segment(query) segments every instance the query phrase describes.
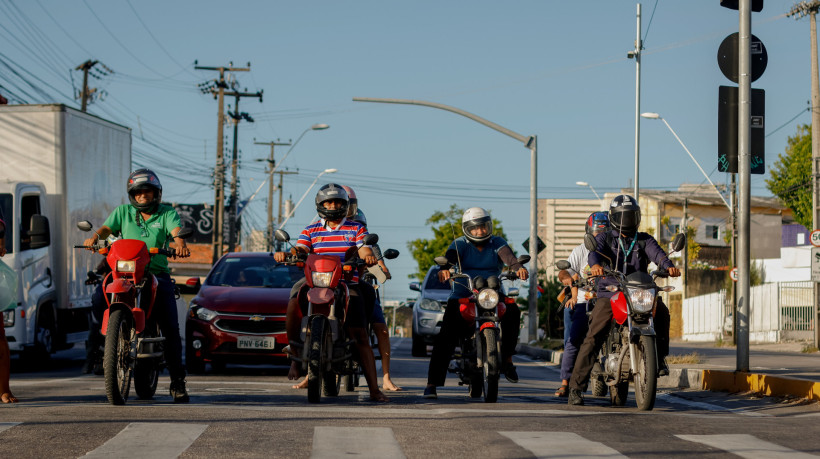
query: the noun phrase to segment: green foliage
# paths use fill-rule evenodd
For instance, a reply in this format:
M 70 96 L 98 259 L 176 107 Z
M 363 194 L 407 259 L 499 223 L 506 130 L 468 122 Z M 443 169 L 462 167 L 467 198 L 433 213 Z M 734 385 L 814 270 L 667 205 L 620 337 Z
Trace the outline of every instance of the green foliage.
M 429 239 L 420 238 L 408 242 L 407 246 L 417 264 L 417 271 L 407 276 L 413 279 L 423 280 L 430 266 L 435 264 L 434 257 L 443 256 L 454 239 L 463 235 L 461 227 L 461 219 L 465 209 L 453 203 L 447 211 L 436 211 L 424 222 L 432 227 L 433 237 Z M 512 244 L 507 238 L 500 221 L 493 219 L 493 234 L 506 239 L 512 248 Z
M 687 259 L 690 264 L 694 263 L 698 256 L 701 249 L 701 245 L 695 241 L 695 237 L 696 231 L 694 228 L 688 226 L 686 227 L 687 249 Z
M 767 188 L 793 211 L 795 221 L 807 228 L 812 228 L 811 146 L 811 130 L 809 125 L 798 126 L 797 135 L 788 138 L 788 144 L 784 153 L 778 155 L 778 159 L 770 169 L 770 178 L 766 180 Z
M 766 276 L 765 268 L 762 263 L 758 263 L 753 261 L 750 264 L 750 286 L 756 286 L 764 284 Z M 723 288 L 730 292 L 733 286 L 736 282 L 732 280 L 728 272 L 723 282 Z

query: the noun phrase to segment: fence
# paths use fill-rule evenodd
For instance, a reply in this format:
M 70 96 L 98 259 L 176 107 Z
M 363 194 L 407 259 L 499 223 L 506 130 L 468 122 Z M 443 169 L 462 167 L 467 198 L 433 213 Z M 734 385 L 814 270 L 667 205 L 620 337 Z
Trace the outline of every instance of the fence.
M 749 338 L 751 342 L 772 343 L 784 340 L 807 340 L 812 338 L 814 329 L 813 314 L 813 282 L 785 282 L 760 285 L 751 288 L 750 297 Z M 731 305 L 727 304 L 726 290 L 716 293 L 685 299 L 682 307 L 683 339 L 687 341 L 714 341 L 732 333 L 732 320 Z

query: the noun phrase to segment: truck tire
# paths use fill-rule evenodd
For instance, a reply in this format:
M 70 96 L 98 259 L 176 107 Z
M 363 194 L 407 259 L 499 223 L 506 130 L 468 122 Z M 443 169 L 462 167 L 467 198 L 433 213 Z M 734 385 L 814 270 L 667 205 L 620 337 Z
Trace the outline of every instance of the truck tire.
M 106 392 L 109 403 L 116 405 L 124 405 L 128 397 L 133 371 L 133 361 L 131 345 L 131 335 L 133 331 L 132 317 L 121 309 L 117 309 L 110 313 L 106 337 L 103 365 L 104 369 L 104 380 Z

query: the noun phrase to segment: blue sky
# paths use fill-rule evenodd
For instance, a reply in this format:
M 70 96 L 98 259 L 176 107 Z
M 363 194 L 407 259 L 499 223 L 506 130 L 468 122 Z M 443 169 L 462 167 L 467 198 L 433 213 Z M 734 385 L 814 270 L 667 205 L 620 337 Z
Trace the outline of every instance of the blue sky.
M 264 102 L 243 98 L 240 107 L 257 121 L 240 125 L 240 198 L 248 198 L 264 178 L 264 164 L 253 160 L 268 157 L 269 149 L 252 142 L 294 139 L 314 123 L 329 123 L 329 130 L 307 133 L 282 166 L 300 174 L 285 176 L 285 193 L 296 201 L 320 171 L 333 167 L 340 172 L 325 177 L 353 187 L 383 248 L 396 247 L 403 255 L 390 264 L 396 280 L 385 289 L 389 298 L 408 297 L 405 278 L 415 267 L 405 242 L 432 234 L 423 222 L 434 212 L 452 205 L 488 207 L 501 222 L 517 251 L 529 232 L 529 152 L 519 142 L 455 114 L 425 107 L 354 103 L 353 96 L 430 100 L 464 109 L 524 135 L 539 136 L 538 198 L 594 198 L 589 189 L 574 185 L 577 180 L 590 182 L 600 194 L 626 187 L 634 173 L 635 63 L 627 58 L 636 36 L 636 2 L 623 1 L 378 1 L 248 2 L 121 0 L 0 0 L 0 84 L 12 102 L 80 104 L 71 98 L 83 75 L 70 70 L 87 59 L 97 59 L 114 72 L 90 80 L 106 96 L 90 105 L 89 111 L 133 128 L 135 165 L 155 168 L 164 183 L 166 200 L 190 203 L 212 202 L 210 175 L 215 159 L 217 102 L 198 91 L 197 84 L 213 79 L 216 73 L 194 70 L 194 61 L 207 66 L 251 64 L 251 72 L 235 74 L 241 89 L 264 90 Z M 738 12 L 719 7 L 715 0 L 643 2 L 642 112 L 660 112 L 717 184 L 729 179 L 716 171 L 718 85 L 732 85 L 720 72 L 716 59 L 719 43 L 738 28 Z M 799 124 L 810 123 L 810 54 L 809 21 L 784 17 L 794 2 L 767 0 L 763 12 L 753 14 L 752 32 L 765 43 L 769 58 L 767 71 L 752 87 L 766 89 L 766 163 L 767 171 Z M 661 121 L 641 121 L 641 187 L 675 189 L 681 182 L 702 183 L 705 179 Z M 245 224 L 264 228 L 266 187 L 246 211 Z M 286 228 L 294 235 L 315 213 L 309 196 Z M 752 192 L 768 196 L 762 176 L 752 176 Z M 227 128 L 225 141 L 230 147 L 232 128 Z M 278 147 L 276 157 L 281 158 L 287 147 Z

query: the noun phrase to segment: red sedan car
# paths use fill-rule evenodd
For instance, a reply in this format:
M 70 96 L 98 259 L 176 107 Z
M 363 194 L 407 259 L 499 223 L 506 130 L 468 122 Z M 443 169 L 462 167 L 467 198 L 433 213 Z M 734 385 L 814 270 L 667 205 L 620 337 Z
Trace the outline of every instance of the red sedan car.
M 305 275 L 302 269 L 277 263 L 270 253 L 240 253 L 228 253 L 212 268 L 200 290 L 191 303 L 186 322 L 186 366 L 190 373 L 204 373 L 206 363 L 210 363 L 213 369 L 222 369 L 226 363 L 253 364 L 288 364 L 283 348 L 288 344 L 285 325 L 287 304 L 291 287 Z

